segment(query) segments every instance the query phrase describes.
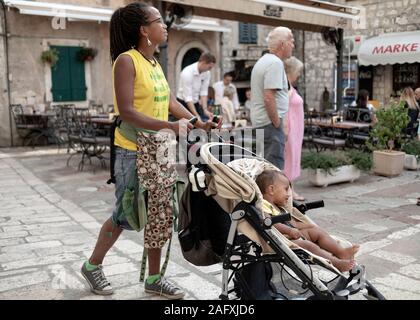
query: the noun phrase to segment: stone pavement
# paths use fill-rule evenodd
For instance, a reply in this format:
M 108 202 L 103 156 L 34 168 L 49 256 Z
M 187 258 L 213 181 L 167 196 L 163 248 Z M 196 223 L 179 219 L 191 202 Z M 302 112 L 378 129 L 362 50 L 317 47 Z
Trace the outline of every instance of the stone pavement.
M 113 187 L 105 184 L 108 174 L 107 170 L 86 166 L 84 172 L 77 172 L 77 155 L 67 168 L 65 162 L 68 156 L 64 151 L 51 148 L 16 148 L 0 150 L 0 299 L 159 299 L 145 293 L 138 282 L 139 264 L 143 248 L 140 232 L 124 232 L 104 261 L 105 273 L 115 289 L 114 296 L 102 297 L 91 294 L 79 272 L 81 264 L 91 254 L 101 225 L 109 216 L 114 202 Z M 370 175 L 365 175 L 352 184 L 343 184 L 320 188 L 310 186 L 303 175 L 296 185 L 297 191 L 311 200 L 325 199 L 326 207 L 309 212 L 311 217 L 320 225 L 332 233 L 362 245 L 357 260 L 366 266 L 368 277 L 388 299 L 420 299 L 420 207 L 415 205 L 416 198 L 420 196 L 420 172 L 405 171 L 401 176 L 392 179 Z M 217 299 L 220 293 L 221 265 L 203 268 L 190 265 L 183 258 L 175 238 L 167 275 L 187 291 L 187 299 Z

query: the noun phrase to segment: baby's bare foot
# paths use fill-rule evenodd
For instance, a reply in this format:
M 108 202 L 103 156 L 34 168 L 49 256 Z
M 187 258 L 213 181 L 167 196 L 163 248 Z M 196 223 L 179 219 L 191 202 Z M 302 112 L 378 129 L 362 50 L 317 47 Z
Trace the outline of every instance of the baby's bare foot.
M 355 261 L 353 260 L 345 260 L 337 259 L 334 263 L 334 265 L 339 271 L 344 272 L 351 270 L 354 266 L 355 265 Z
M 345 259 L 346 260 L 350 259 L 354 259 L 355 255 L 359 250 L 360 249 L 360 245 L 353 245 L 353 246 L 346 248 L 343 249 L 343 253 L 339 256 L 337 256 L 341 259 Z

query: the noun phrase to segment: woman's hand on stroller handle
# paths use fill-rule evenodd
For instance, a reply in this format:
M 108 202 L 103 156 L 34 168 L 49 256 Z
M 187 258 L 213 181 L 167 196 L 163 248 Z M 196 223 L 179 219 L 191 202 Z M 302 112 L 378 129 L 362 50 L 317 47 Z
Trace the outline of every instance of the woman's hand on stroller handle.
M 195 127 L 202 129 L 206 131 L 210 131 L 212 129 L 220 129 L 222 125 L 222 120 L 223 120 L 221 116 L 216 116 L 211 120 L 206 121 L 208 122 L 204 122 L 200 120 L 197 121 Z
M 190 130 L 192 130 L 194 127 L 192 123 L 190 122 L 192 119 L 189 120 L 184 118 L 185 119 L 181 119 L 175 122 L 170 122 L 172 132 L 173 130 L 177 136 L 186 136 Z

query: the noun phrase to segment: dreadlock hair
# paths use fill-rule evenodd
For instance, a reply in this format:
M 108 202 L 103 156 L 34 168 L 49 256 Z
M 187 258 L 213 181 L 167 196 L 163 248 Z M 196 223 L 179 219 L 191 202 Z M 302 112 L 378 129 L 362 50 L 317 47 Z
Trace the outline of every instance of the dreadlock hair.
M 148 24 L 148 16 L 151 6 L 145 3 L 135 2 L 116 10 L 113 14 L 110 23 L 110 50 L 111 62 L 114 63 L 120 54 L 138 46 L 140 38 L 140 27 Z

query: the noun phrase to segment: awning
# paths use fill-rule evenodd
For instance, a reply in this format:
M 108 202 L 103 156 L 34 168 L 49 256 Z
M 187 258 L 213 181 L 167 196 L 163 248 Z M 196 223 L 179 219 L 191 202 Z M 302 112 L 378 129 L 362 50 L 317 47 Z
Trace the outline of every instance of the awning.
M 10 7 L 14 7 L 18 9 L 21 14 L 35 15 L 57 17 L 62 17 L 70 19 L 97 21 L 110 21 L 113 11 L 111 9 L 87 7 L 54 3 L 14 0 L 5 0 L 5 4 Z
M 420 31 L 412 31 L 414 32 L 393 33 L 385 34 L 365 40 L 362 44 L 358 54 L 359 65 L 375 65 L 398 64 L 420 62 Z
M 320 32 L 323 27 L 336 27 L 345 29 L 351 27 L 352 22 L 358 23 L 359 18 L 360 9 L 355 7 L 346 6 L 323 1 L 304 0 L 292 1 L 258 0 L 236 0 L 232 1 L 220 0 L 214 0 L 210 1 L 206 0 L 163 0 L 162 3 L 176 3 L 182 5 L 193 6 L 195 15 L 222 19 L 276 26 L 281 25 L 296 29 Z
M 66 18 L 70 20 L 102 21 L 109 22 L 114 11 L 113 9 L 98 8 L 61 4 L 55 3 L 37 2 L 17 0 L 5 0 L 6 6 L 17 8 L 21 14 L 35 15 Z M 194 16 L 189 24 L 185 25 L 180 29 L 184 30 L 198 32 L 208 31 L 221 32 L 231 32 L 230 28 L 223 27 L 215 19 L 206 19 L 202 17 L 198 17 Z
M 219 32 L 231 32 L 231 29 L 226 27 L 221 26 L 216 20 L 212 19 L 204 19 L 201 17 L 193 17 L 191 21 L 186 25 L 181 28 L 181 30 L 191 31 L 196 32 L 210 31 Z

